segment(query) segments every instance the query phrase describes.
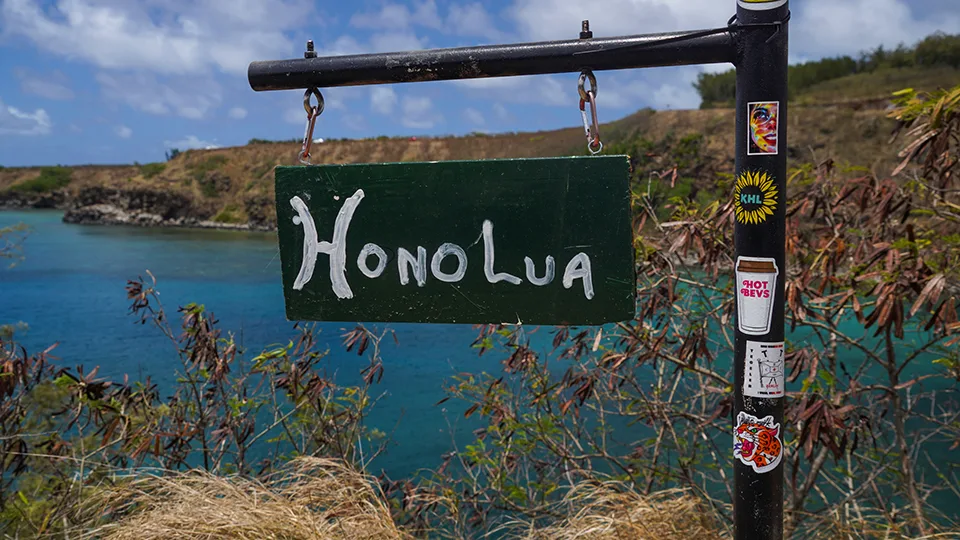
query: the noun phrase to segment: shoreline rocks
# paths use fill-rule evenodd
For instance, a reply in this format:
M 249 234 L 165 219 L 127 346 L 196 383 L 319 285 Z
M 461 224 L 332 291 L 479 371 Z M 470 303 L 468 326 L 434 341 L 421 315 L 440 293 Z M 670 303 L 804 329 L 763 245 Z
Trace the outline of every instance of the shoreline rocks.
M 161 228 L 195 228 L 272 232 L 277 228 L 249 223 L 227 223 L 188 217 L 165 218 L 159 214 L 143 211 L 129 211 L 110 204 L 100 203 L 66 210 L 63 217 L 64 223 L 92 225 L 119 225 Z
M 277 227 L 260 208 L 264 202 L 259 200 L 246 202 L 244 209 L 249 217 L 248 221 L 240 223 L 217 222 L 200 216 L 210 216 L 210 208 L 198 208 L 186 195 L 180 193 L 146 189 L 121 189 L 96 186 L 84 188 L 74 193 L 63 190 L 40 194 L 7 191 L 0 194 L 0 210 L 37 209 L 64 209 L 63 222 L 73 224 L 98 225 L 118 225 L 159 228 L 191 228 L 275 232 Z

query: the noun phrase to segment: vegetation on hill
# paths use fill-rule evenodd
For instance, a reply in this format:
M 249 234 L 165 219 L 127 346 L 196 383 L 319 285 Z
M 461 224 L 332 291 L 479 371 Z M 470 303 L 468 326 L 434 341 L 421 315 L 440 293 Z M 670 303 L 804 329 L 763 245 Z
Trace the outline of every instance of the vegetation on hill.
M 886 50 L 881 46 L 871 51 L 864 52 L 857 58 L 846 56 L 816 60 L 790 66 L 788 70 L 788 95 L 793 103 L 832 103 L 845 100 L 881 97 L 906 86 L 929 90 L 952 87 L 960 77 L 960 36 L 937 33 L 922 40 L 911 48 L 902 44 L 892 50 Z M 735 70 L 719 73 L 704 73 L 699 75 L 695 86 L 702 100 L 701 108 L 732 106 L 735 100 Z
M 343 387 L 326 373 L 312 326 L 298 326 L 293 340 L 249 358 L 201 304 L 181 305 L 177 318 L 166 315 L 152 275 L 126 283 L 132 316 L 167 336 L 179 368 L 174 389 L 161 393 L 152 381 L 110 381 L 53 363 L 49 351 L 27 351 L 16 342 L 16 330 L 0 332 L 0 525 L 10 538 L 222 538 L 273 534 L 275 538 L 401 537 L 470 538 L 497 529 L 512 538 L 573 538 L 592 530 L 600 539 L 645 535 L 685 539 L 730 536 L 730 425 L 732 393 L 731 279 L 733 204 L 723 189 L 711 193 L 712 174 L 724 175 L 726 157 L 713 149 L 730 142 L 702 127 L 722 131 L 723 115 L 698 110 L 684 118 L 703 123 L 698 137 L 670 127 L 666 117 L 647 113 L 611 126 L 634 156 L 638 307 L 636 318 L 607 329 L 551 328 L 553 350 L 535 351 L 526 327 L 507 324 L 479 325 L 474 353 L 500 357 L 503 369 L 493 373 L 461 373 L 446 382 L 443 406 L 472 424 L 473 442 L 437 457 L 437 468 L 409 478 L 375 477 L 378 456 L 390 447 L 389 436 L 366 422 L 385 371 L 380 342 L 389 336 L 360 326 L 343 334 L 343 347 L 365 359 L 359 384 Z M 783 424 L 786 538 L 918 538 L 960 534 L 954 510 L 960 496 L 955 448 L 960 445 L 960 138 L 960 87 L 936 93 L 899 92 L 889 119 L 899 137 L 886 158 L 870 155 L 870 167 L 848 165 L 821 149 L 794 157 L 787 182 L 787 413 Z M 196 184 L 216 173 L 230 176 L 236 161 L 211 162 L 209 157 L 231 153 L 186 153 L 170 161 L 158 179 Z M 278 450 L 265 460 L 254 459 L 252 448 L 267 441 Z M 848 110 L 850 121 L 876 118 Z M 821 119 L 811 131 L 836 128 Z
M 90 166 L 56 169 L 70 172 L 68 184 L 47 181 L 47 174 L 36 168 L 7 168 L 0 171 L 0 204 L 59 206 L 63 208 L 102 203 L 125 206 L 121 209 L 165 216 L 187 216 L 216 223 L 268 227 L 275 225 L 273 170 L 276 165 L 297 165 L 298 142 L 260 142 L 239 147 L 184 151 L 164 163 L 108 167 Z M 655 194 L 655 205 L 676 195 L 704 198 L 723 189 L 724 175 L 733 174 L 733 137 L 735 118 L 729 109 L 682 111 L 641 111 L 601 127 L 606 153 L 628 153 L 634 162 L 634 176 Z M 586 154 L 582 128 L 551 131 L 439 138 L 381 138 L 329 141 L 313 146 L 314 163 L 389 162 L 562 156 Z M 788 156 L 792 165 L 827 155 L 842 155 L 846 161 L 872 167 L 886 167 L 897 160 L 886 148 L 887 138 L 896 123 L 879 110 L 828 109 L 793 107 L 789 116 Z M 652 175 L 677 164 L 677 177 Z M 144 200 L 154 201 L 153 206 L 137 203 Z M 21 186 L 36 186 L 25 191 Z
M 9 189 L 17 192 L 46 193 L 63 188 L 70 184 L 72 178 L 72 172 L 70 168 L 57 166 L 58 167 L 44 167 L 40 169 L 38 176 L 11 185 Z

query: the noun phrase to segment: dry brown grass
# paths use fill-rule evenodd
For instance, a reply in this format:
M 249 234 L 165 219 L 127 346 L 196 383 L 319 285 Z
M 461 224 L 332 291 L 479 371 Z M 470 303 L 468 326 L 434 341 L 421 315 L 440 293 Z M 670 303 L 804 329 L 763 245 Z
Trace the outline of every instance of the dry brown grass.
M 134 479 L 102 492 L 85 506 L 84 511 L 100 517 L 98 526 L 79 535 L 82 539 L 129 540 L 328 540 L 353 539 L 388 540 L 409 538 L 392 522 L 388 506 L 373 481 L 336 461 L 316 458 L 299 458 L 291 463 L 289 468 L 262 482 L 236 477 L 224 477 L 198 472 L 161 476 L 151 475 Z
M 79 509 L 84 530 L 71 537 L 86 540 L 339 540 L 343 539 L 406 540 L 414 538 L 394 524 L 388 505 L 374 480 L 334 460 L 299 457 L 286 468 L 261 482 L 236 476 L 219 476 L 199 471 L 162 475 L 139 475 L 102 488 Z M 573 489 L 557 508 L 569 513 L 567 518 L 543 529 L 518 521 L 491 532 L 523 540 L 611 539 L 701 540 L 723 538 L 715 514 L 699 499 L 683 491 L 666 491 L 645 497 L 613 483 L 586 482 Z
M 388 505 L 374 480 L 335 460 L 301 457 L 262 482 L 236 476 L 220 476 L 198 471 L 165 475 L 139 475 L 102 488 L 78 510 L 82 530 L 69 537 L 84 540 L 338 540 L 355 539 L 384 540 L 411 540 L 415 538 L 394 524 Z M 514 520 L 489 533 L 498 538 L 524 540 L 708 540 L 731 538 L 729 527 L 708 502 L 684 490 L 667 490 L 643 496 L 619 482 L 585 481 L 572 489 L 554 509 L 564 517 L 546 525 Z M 907 538 L 883 517 L 865 510 L 854 515 L 821 516 L 794 533 L 793 538 L 868 540 Z M 958 538 L 956 527 L 927 536 L 923 540 Z
M 642 495 L 613 483 L 584 483 L 575 487 L 565 498 L 564 505 L 569 508 L 569 516 L 556 524 L 541 528 L 526 525 L 526 530 L 519 536 L 525 540 L 655 540 L 712 540 L 729 537 L 721 528 L 719 520 L 711 508 L 700 499 L 683 490 L 667 490 L 647 496 Z

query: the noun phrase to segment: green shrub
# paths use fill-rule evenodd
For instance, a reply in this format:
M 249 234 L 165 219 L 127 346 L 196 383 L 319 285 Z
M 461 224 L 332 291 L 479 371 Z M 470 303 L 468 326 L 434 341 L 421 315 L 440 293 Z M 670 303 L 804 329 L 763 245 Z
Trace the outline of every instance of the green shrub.
M 216 186 L 214 182 L 203 178 L 197 181 L 202 195 L 209 198 L 217 197 L 219 194 L 217 190 Z
M 212 220 L 219 223 L 229 223 L 233 224 L 245 222 L 245 219 L 238 207 L 234 204 L 230 204 L 223 208 Z
M 71 182 L 72 170 L 66 167 L 57 166 L 55 167 L 46 167 L 42 168 L 39 176 L 35 178 L 19 183 L 11 187 L 10 190 L 14 191 L 36 193 L 47 193 L 66 186 Z
M 192 177 L 199 182 L 203 180 L 207 173 L 218 169 L 229 160 L 225 155 L 217 155 L 209 156 L 207 159 L 201 162 L 192 164 L 188 167 Z
M 911 48 L 901 44 L 893 49 L 885 49 L 881 46 L 861 53 L 857 59 L 847 55 L 791 65 L 788 69 L 788 97 L 794 98 L 811 88 L 825 82 L 857 74 L 872 73 L 885 70 L 911 68 L 960 67 L 960 35 L 950 35 L 939 32 L 926 37 Z M 694 85 L 702 100 L 701 107 L 731 106 L 736 97 L 736 75 L 734 69 L 720 73 L 701 73 Z
M 272 161 L 267 163 L 263 163 L 255 167 L 251 173 L 251 174 L 254 179 L 259 179 L 265 176 L 269 173 L 273 171 L 276 165 Z
M 149 163 L 141 166 L 140 171 L 142 175 L 145 179 L 149 179 L 161 173 L 165 170 L 165 164 L 157 162 L 158 163 Z

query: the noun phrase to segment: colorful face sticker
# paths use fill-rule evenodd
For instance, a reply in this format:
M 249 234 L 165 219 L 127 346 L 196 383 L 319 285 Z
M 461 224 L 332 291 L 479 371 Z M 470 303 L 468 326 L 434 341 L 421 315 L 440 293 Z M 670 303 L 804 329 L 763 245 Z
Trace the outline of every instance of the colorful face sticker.
M 748 155 L 778 155 L 778 132 L 779 102 L 750 102 L 748 106 Z
M 745 412 L 738 412 L 734 435 L 734 454 L 743 464 L 752 467 L 756 473 L 765 473 L 775 469 L 782 459 L 782 445 L 780 435 L 780 425 L 774 422 L 773 416 L 766 416 L 762 420 Z
M 743 171 L 737 179 L 734 192 L 735 198 L 735 214 L 737 222 L 744 224 L 762 224 L 768 217 L 773 215 L 777 207 L 777 188 L 772 176 L 765 172 L 759 171 Z
M 744 334 L 760 336 L 768 334 L 771 326 L 778 274 L 778 269 L 775 259 L 739 256 L 735 268 L 737 291 L 737 316 L 739 330 Z
M 745 9 L 754 10 L 764 10 L 776 8 L 786 4 L 787 0 L 738 0 L 738 4 Z
M 784 396 L 784 342 L 766 343 L 746 341 L 745 368 L 743 383 L 743 396 L 759 398 L 778 398 Z

